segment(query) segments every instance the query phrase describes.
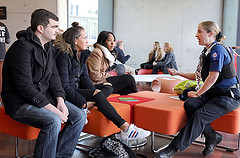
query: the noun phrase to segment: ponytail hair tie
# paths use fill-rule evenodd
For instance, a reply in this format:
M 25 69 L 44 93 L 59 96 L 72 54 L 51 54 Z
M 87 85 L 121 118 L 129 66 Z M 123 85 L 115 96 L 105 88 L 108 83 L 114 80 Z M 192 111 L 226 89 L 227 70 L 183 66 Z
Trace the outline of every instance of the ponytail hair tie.
M 219 39 L 223 37 L 223 36 L 222 32 L 220 32 L 216 35 L 216 39 Z

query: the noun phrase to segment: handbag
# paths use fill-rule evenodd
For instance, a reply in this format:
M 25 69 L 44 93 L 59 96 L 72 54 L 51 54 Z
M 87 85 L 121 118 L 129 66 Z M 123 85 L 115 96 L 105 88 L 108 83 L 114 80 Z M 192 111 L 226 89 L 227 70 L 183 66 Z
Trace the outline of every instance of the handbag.
M 115 135 L 117 134 L 113 134 L 109 136 L 104 138 L 98 146 L 92 149 L 90 149 L 88 153 L 90 157 L 95 158 L 137 158 L 136 155 L 143 157 L 147 157 L 146 156 L 139 154 L 135 154 L 126 144 L 122 143 L 120 139 Z

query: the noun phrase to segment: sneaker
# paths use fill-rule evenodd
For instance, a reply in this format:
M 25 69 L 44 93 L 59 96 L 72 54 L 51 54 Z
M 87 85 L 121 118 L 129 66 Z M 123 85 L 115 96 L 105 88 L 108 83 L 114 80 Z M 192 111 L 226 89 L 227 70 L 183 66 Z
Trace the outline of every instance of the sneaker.
M 133 124 L 132 123 L 129 127 L 127 132 L 125 132 L 121 131 L 121 134 L 122 140 L 129 140 L 140 139 L 148 137 L 151 134 L 150 131 L 147 131 L 143 129 L 137 127 Z
M 91 112 L 87 109 L 83 109 L 83 112 L 87 114 L 86 115 Z M 88 122 L 87 118 L 86 117 L 85 126 Z

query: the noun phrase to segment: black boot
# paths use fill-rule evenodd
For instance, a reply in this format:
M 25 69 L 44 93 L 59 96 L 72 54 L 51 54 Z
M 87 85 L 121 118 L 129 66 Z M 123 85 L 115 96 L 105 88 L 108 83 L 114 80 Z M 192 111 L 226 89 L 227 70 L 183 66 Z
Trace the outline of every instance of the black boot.
M 166 148 L 162 150 L 158 153 L 156 155 L 157 158 L 171 158 L 178 150 L 175 146 L 171 145 L 167 146 Z
M 216 132 L 215 132 L 214 136 L 211 137 L 207 136 L 206 135 L 205 147 L 203 151 L 202 150 L 202 155 L 205 156 L 207 156 L 211 154 L 215 149 L 217 145 L 218 144 L 222 141 L 223 137 L 222 135 Z

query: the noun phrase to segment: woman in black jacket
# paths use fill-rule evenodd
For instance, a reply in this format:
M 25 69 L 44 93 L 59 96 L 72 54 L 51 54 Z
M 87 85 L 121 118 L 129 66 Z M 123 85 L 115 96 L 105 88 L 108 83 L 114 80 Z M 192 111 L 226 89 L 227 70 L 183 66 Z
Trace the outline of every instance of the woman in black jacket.
M 55 46 L 60 52 L 57 58 L 57 65 L 59 72 L 60 77 L 62 81 L 62 84 L 66 93 L 66 97 L 68 101 L 83 109 L 87 108 L 90 109 L 96 105 L 100 111 L 118 127 L 122 130 L 121 135 L 123 140 L 136 139 L 144 138 L 150 135 L 150 131 L 146 131 L 128 123 L 122 118 L 108 101 L 101 90 L 95 88 L 91 82 L 88 73 L 86 62 L 88 55 L 86 55 L 87 44 L 88 44 L 86 32 L 83 27 L 79 26 L 77 22 L 75 22 L 71 25 L 73 26 L 65 31 L 62 36 L 59 36 L 55 42 Z M 135 132 L 139 134 L 130 134 Z

